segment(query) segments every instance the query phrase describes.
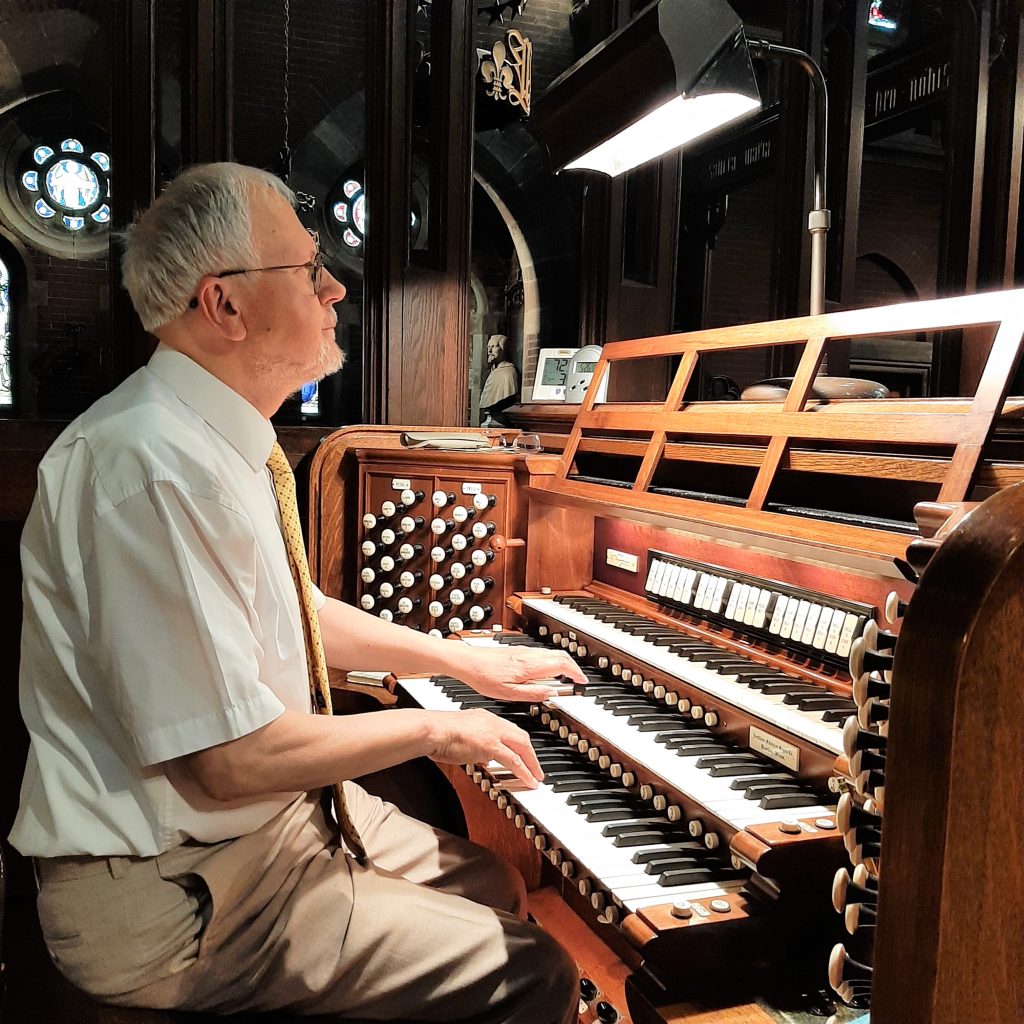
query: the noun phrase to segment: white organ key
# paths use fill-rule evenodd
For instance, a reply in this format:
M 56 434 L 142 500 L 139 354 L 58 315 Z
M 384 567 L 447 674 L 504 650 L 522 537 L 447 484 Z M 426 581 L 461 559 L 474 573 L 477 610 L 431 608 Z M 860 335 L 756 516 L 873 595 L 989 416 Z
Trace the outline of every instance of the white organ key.
M 810 644 L 815 633 L 822 609 L 821 605 L 812 602 L 809 606 L 803 630 L 800 636 L 800 642 L 806 644 Z
M 694 606 L 698 609 L 702 607 L 710 579 L 710 575 L 706 573 L 701 573 L 700 576 L 696 596 L 693 602 Z
M 732 588 L 725 612 L 725 616 L 730 619 L 734 619 L 739 598 L 742 588 L 742 584 L 737 584 Z
M 825 651 L 829 653 L 837 653 L 837 650 L 841 632 L 846 616 L 842 609 L 835 609 L 824 646 Z
M 779 594 L 769 627 L 769 631 L 774 634 L 779 634 L 782 628 L 782 622 L 790 600 L 788 596 Z
M 675 577 L 669 596 L 678 602 L 686 604 L 690 603 L 693 595 L 693 582 L 696 578 L 696 574 L 686 566 L 680 564 L 678 573 Z
M 750 593 L 748 594 L 746 607 L 743 618 L 743 624 L 752 626 L 758 602 L 761 600 L 762 590 L 756 587 L 752 587 Z
M 779 635 L 784 639 L 790 638 L 800 603 L 799 598 L 791 597 L 788 604 L 783 620 Z
M 811 641 L 812 646 L 823 650 L 835 610 L 824 606 L 817 627 Z
M 659 594 L 662 582 L 668 570 L 669 566 L 666 562 L 659 560 L 656 564 L 656 568 L 652 591 L 654 594 Z
M 684 566 L 680 566 L 680 571 L 677 577 L 669 597 L 678 603 L 686 603 L 684 596 L 686 588 L 686 584 L 689 574 L 689 570 Z
M 839 656 L 844 658 L 848 657 L 854 638 L 859 617 L 854 613 L 847 613 L 841 629 L 836 651 Z
M 716 584 L 714 592 L 708 609 L 716 613 L 720 612 L 722 600 L 728 580 L 726 577 L 721 577 Z
M 645 590 L 648 592 L 653 592 L 655 580 L 658 572 L 658 569 L 661 564 L 660 560 L 652 558 L 650 561 L 648 577 L 645 586 Z
M 715 595 L 721 583 L 724 586 L 724 580 L 718 576 L 711 575 L 709 579 L 701 609 L 706 611 L 710 610 L 714 602 Z
M 654 593 L 659 597 L 665 597 L 666 589 L 669 584 L 669 579 L 675 566 L 670 562 L 662 562 L 662 569 L 657 573 L 657 578 L 654 582 Z
M 746 584 L 740 584 L 740 591 L 733 616 L 734 621 L 742 622 L 745 615 L 746 607 L 751 589 L 750 585 Z
M 766 588 L 762 590 L 760 595 L 756 603 L 752 624 L 757 628 L 763 628 L 765 623 L 767 609 L 773 592 Z
M 796 642 L 800 642 L 802 635 L 808 612 L 811 606 L 811 601 L 801 599 L 798 604 L 792 627 L 791 638 Z
M 669 563 L 658 560 L 655 565 L 654 572 L 654 583 L 651 588 L 650 592 L 658 597 L 662 596 L 662 587 L 669 575 L 669 569 L 673 567 Z

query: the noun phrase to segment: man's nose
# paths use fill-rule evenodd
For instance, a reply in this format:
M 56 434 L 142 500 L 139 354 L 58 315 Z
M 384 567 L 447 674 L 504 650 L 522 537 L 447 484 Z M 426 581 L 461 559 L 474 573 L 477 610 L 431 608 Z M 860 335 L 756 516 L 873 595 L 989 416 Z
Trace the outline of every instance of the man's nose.
M 333 304 L 343 300 L 347 293 L 346 287 L 325 268 L 321 270 L 322 279 L 319 294 L 322 303 L 327 304 Z

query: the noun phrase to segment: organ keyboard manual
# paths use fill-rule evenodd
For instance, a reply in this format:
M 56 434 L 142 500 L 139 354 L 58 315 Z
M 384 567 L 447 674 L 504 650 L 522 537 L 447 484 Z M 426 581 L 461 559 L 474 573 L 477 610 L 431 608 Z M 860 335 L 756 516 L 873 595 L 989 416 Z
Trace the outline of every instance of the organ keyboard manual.
M 550 645 L 570 652 L 589 680 L 535 706 L 482 698 L 457 678 L 390 675 L 387 666 L 333 680 L 341 708 L 363 709 L 368 698 L 444 711 L 483 706 L 528 730 L 546 776 L 530 791 L 494 762 L 449 769 L 439 783 L 456 794 L 468 834 L 510 858 L 527 878 L 533 915 L 574 953 L 581 968 L 580 1021 L 756 1024 L 869 1018 L 875 1024 L 958 1024 L 972 1019 L 1019 1024 L 1024 1006 L 1024 830 L 1019 826 L 1024 784 L 1018 762 L 1024 715 L 1018 681 L 1024 619 L 1024 398 L 1009 395 L 1021 362 L 1024 292 L 1002 292 L 606 344 L 586 399 L 565 433 L 544 433 L 538 454 L 512 450 L 513 431 L 479 432 L 479 451 L 408 450 L 399 427 L 346 427 L 327 438 L 314 457 L 310 485 L 310 563 L 318 586 L 377 615 L 469 645 Z M 816 399 L 811 389 L 831 342 L 895 336 L 956 339 L 963 353 L 959 394 L 926 398 Z M 762 346 L 792 347 L 795 374 L 784 398 L 759 402 L 691 401 L 703 360 L 716 353 Z M 635 402 L 618 397 L 645 367 L 667 369 L 662 400 Z

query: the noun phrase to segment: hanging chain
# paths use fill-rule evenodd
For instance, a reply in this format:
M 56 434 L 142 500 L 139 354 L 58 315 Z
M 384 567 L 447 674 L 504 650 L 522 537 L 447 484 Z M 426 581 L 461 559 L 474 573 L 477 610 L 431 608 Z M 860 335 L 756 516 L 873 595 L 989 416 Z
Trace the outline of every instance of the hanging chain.
M 284 134 L 283 145 L 280 155 L 284 181 L 287 183 L 290 177 L 291 169 L 290 124 L 289 116 L 290 102 L 290 0 L 284 0 L 284 16 L 285 20 L 284 33 L 284 73 L 283 77 L 284 93 Z

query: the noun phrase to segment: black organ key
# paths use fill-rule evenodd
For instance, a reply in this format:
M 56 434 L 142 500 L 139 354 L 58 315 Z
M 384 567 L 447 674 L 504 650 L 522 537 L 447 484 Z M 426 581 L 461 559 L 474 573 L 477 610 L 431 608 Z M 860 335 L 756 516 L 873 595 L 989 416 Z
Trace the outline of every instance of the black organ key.
M 830 697 L 807 697 L 797 700 L 790 700 L 784 697 L 784 703 L 795 704 L 798 710 L 810 712 L 817 711 L 845 711 L 848 716 L 856 713 L 856 706 L 853 702 L 840 697 L 834 696 Z
M 695 746 L 687 746 L 683 745 L 667 744 L 667 746 L 675 752 L 676 756 L 685 757 L 691 757 L 703 754 L 711 754 L 720 752 L 723 748 L 719 745 L 714 745 L 707 743 Z
M 780 694 L 784 695 L 797 694 L 820 695 L 825 691 L 820 687 L 809 684 L 804 684 L 790 678 L 778 679 L 774 681 L 766 682 L 762 685 L 757 687 L 763 694 L 772 695 Z
M 661 841 L 665 838 L 666 833 L 661 831 L 645 830 L 626 832 L 615 836 L 611 839 L 614 846 L 621 847 L 649 846 Z
M 822 801 L 821 797 L 816 793 L 801 792 L 789 794 L 767 794 L 761 797 L 759 804 L 762 809 L 784 809 L 819 805 Z
M 678 841 L 670 841 L 649 850 L 638 850 L 632 856 L 633 863 L 641 864 L 670 855 L 681 855 L 690 856 L 696 859 L 719 859 L 719 854 L 707 849 L 702 842 L 695 840 L 682 840 Z
M 659 877 L 658 883 L 663 886 L 673 886 L 715 881 L 736 873 L 718 868 L 699 868 L 695 867 L 667 871 Z
M 660 833 L 676 834 L 679 830 L 679 826 L 671 824 L 666 818 L 656 815 L 645 817 L 627 817 L 619 821 L 606 824 L 602 829 L 602 834 L 611 837 L 627 834 L 640 830 L 656 831 Z
M 619 785 L 610 779 L 606 781 L 598 778 L 583 780 L 562 780 L 554 783 L 551 788 L 554 792 L 559 793 L 567 792 L 572 793 L 593 792 L 601 790 L 620 789 Z
M 780 772 L 772 774 L 762 775 L 754 775 L 736 778 L 730 783 L 730 788 L 734 790 L 744 790 L 749 797 L 754 790 L 761 792 L 770 790 L 774 787 L 791 787 L 799 784 L 793 776 Z
M 753 774 L 772 774 L 772 765 L 765 763 L 760 765 L 754 764 L 724 764 L 716 765 L 709 770 L 710 777 L 718 778 L 743 777 Z

